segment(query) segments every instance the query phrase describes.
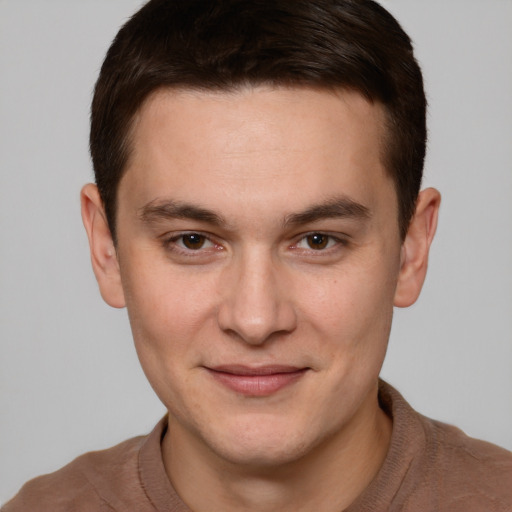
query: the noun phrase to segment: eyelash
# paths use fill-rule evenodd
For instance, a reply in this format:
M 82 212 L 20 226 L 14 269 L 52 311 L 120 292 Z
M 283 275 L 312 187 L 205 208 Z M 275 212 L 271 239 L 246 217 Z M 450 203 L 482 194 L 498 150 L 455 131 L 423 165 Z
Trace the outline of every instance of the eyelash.
M 182 256 L 193 258 L 201 257 L 205 255 L 205 250 L 219 252 L 223 250 L 222 245 L 216 242 L 213 236 L 207 233 L 196 231 L 188 231 L 172 234 L 174 235 L 163 238 L 163 245 L 165 249 Z M 330 254 L 348 245 L 348 240 L 322 231 L 312 231 L 298 236 L 295 241 L 288 247 L 294 251 L 299 251 L 317 257 L 324 255 Z M 205 249 L 201 247 L 197 249 L 193 249 L 181 247 L 177 243 L 188 235 L 197 235 L 205 239 L 206 242 L 213 245 Z M 299 247 L 300 242 L 307 242 L 307 238 L 316 235 L 328 238 L 327 247 L 319 249 L 307 248 L 303 248 Z
M 207 249 L 212 250 L 220 251 L 223 249 L 221 245 L 215 242 L 212 235 L 196 231 L 189 231 L 187 232 L 181 232 L 165 238 L 163 240 L 163 244 L 164 248 L 180 255 L 188 257 L 196 257 L 204 255 L 204 248 L 202 251 L 202 247 L 195 250 L 179 246 L 177 242 L 181 240 L 186 236 L 197 235 L 205 239 L 205 241 L 213 245 Z
M 315 231 L 301 235 L 295 243 L 291 247 L 293 250 L 304 251 L 320 256 L 323 254 L 329 254 L 339 248 L 347 245 L 347 241 L 344 239 L 325 232 L 319 232 Z M 309 237 L 316 237 L 314 236 L 324 237 L 328 238 L 327 239 L 326 247 L 320 248 L 315 249 L 309 245 L 308 240 Z M 309 247 L 305 248 L 298 247 L 301 242 L 305 242 Z

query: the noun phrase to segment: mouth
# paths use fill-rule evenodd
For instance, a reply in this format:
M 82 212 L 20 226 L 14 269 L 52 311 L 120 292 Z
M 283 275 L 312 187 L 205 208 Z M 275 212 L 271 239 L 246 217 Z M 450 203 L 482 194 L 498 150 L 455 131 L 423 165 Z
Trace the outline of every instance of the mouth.
M 212 367 L 206 367 L 206 369 L 217 382 L 231 390 L 243 395 L 257 397 L 262 397 L 271 395 L 286 387 L 295 383 L 303 377 L 309 368 L 301 368 L 292 366 L 276 365 L 253 367 L 241 365 L 223 365 Z

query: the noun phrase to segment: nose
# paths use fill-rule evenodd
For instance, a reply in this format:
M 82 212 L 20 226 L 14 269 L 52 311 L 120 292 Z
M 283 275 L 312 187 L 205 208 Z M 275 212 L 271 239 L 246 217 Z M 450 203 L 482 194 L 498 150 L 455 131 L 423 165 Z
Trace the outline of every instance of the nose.
M 218 312 L 218 324 L 222 330 L 242 340 L 246 343 L 255 346 L 264 344 L 268 340 L 277 336 L 292 332 L 296 327 L 297 319 L 295 309 L 283 278 L 273 262 L 271 257 L 261 253 L 242 257 L 237 262 L 233 262 L 229 274 L 224 276 L 222 300 Z

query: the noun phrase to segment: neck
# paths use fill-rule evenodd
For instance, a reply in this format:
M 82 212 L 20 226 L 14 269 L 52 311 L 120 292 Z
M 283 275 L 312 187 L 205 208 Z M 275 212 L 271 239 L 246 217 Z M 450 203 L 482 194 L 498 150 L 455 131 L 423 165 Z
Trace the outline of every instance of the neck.
M 219 457 L 203 444 L 190 437 L 190 433 L 170 417 L 168 430 L 162 444 L 164 463 L 167 473 L 177 492 L 183 500 L 195 512 L 232 512 L 242 510 L 253 512 L 288 511 L 300 512 L 314 510 L 318 512 L 337 512 L 346 508 L 361 494 L 378 472 L 385 458 L 391 437 L 391 421 L 379 407 L 375 391 L 365 401 L 357 415 L 343 429 L 324 441 L 297 460 L 270 467 L 243 466 L 231 463 Z

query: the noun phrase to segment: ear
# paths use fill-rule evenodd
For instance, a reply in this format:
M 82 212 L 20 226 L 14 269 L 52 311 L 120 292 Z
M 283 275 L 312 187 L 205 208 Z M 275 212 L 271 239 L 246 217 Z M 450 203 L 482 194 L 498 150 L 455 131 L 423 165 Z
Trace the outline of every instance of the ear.
M 429 250 L 436 230 L 441 197 L 438 191 L 431 187 L 420 192 L 416 205 L 416 209 L 401 249 L 401 263 L 397 286 L 394 299 L 394 305 L 398 307 L 407 307 L 411 305 L 417 300 L 423 285 L 427 270 Z
M 96 185 L 88 184 L 81 189 L 81 210 L 83 223 L 86 230 L 89 242 L 92 266 L 97 280 L 102 298 L 112 307 L 121 308 L 125 306 L 125 302 L 116 251 L 106 217 L 102 201 Z

